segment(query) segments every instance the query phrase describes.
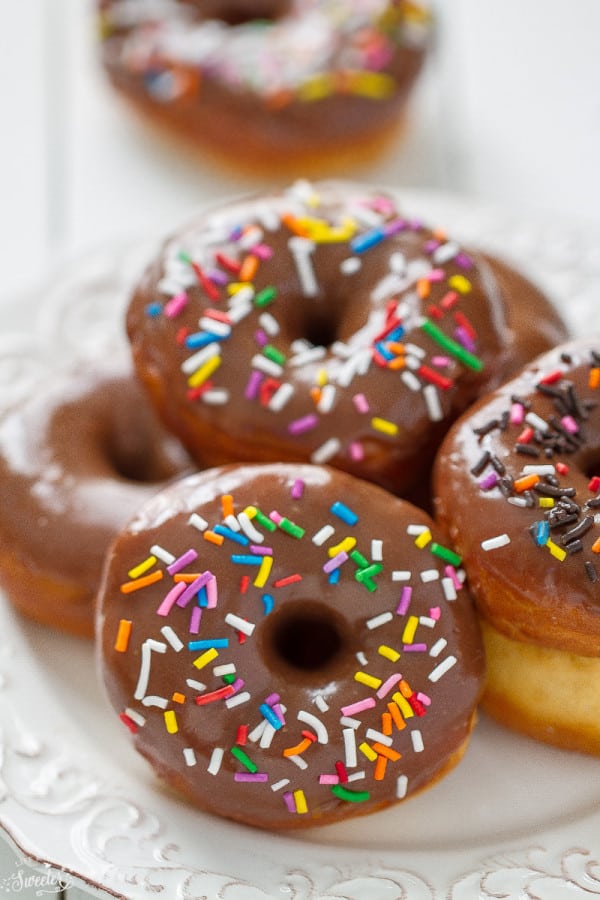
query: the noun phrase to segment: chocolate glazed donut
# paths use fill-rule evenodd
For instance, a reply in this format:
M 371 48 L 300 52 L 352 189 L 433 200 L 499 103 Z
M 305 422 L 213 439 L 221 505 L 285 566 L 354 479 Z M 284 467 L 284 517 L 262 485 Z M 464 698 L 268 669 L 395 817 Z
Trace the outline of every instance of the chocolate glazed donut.
M 164 431 L 131 372 L 130 362 L 124 360 L 107 363 L 77 363 L 56 372 L 23 403 L 0 412 L 0 504 L 2 511 L 0 530 L 0 582 L 12 603 L 23 614 L 46 625 L 88 637 L 93 636 L 93 601 L 107 545 L 140 504 L 174 476 L 193 469 L 191 461 L 178 442 Z
M 461 559 L 438 542 L 429 516 L 375 486 L 326 467 L 276 464 L 225 467 L 178 480 L 141 508 L 111 547 L 99 596 L 97 628 L 100 666 L 110 699 L 139 752 L 147 758 L 159 776 L 204 810 L 263 828 L 298 828 L 322 824 L 381 809 L 432 784 L 458 762 L 468 742 L 483 675 L 482 647 L 468 592 L 457 569 Z
M 136 368 L 169 428 L 195 453 L 217 465 L 233 461 L 306 461 L 331 464 L 402 495 L 427 487 L 431 460 L 448 425 L 476 398 L 523 364 L 529 346 L 533 352 L 563 338 L 566 330 L 554 308 L 528 280 L 502 262 L 465 250 L 444 234 L 402 215 L 393 196 L 349 182 L 296 183 L 280 194 L 258 197 L 213 210 L 169 240 L 141 278 L 128 310 L 127 322 Z

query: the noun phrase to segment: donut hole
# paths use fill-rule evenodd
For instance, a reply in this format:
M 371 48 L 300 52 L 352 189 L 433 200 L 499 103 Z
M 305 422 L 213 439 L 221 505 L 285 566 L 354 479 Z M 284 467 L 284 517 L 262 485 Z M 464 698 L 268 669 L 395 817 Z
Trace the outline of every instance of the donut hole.
M 298 673 L 330 673 L 347 651 L 347 641 L 344 635 L 344 623 L 335 612 L 323 604 L 307 601 L 299 601 L 282 607 L 278 614 L 273 615 L 265 636 L 265 656 L 275 668 L 291 669 Z
M 289 0 L 205 0 L 201 8 L 202 16 L 207 19 L 216 19 L 231 27 L 239 26 L 259 20 L 267 22 L 276 20 L 283 17 L 289 10 Z
M 303 338 L 314 346 L 320 346 L 328 348 L 339 338 L 339 320 L 325 314 L 321 314 L 314 312 L 301 323 L 300 328 Z
M 143 435 L 131 433 L 109 435 L 103 448 L 106 462 L 113 474 L 119 478 L 130 482 L 151 484 L 163 482 L 173 477 L 182 468 L 176 458 L 178 447 L 169 448 L 166 443 L 159 446 L 153 446 L 153 441 L 157 438 L 148 436 L 148 441 L 143 440 Z

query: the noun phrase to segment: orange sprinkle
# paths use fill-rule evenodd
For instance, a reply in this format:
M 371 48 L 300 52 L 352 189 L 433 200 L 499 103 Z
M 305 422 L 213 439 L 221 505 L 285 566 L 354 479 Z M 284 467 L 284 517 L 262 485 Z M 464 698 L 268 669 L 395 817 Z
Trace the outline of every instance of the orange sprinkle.
M 378 755 L 374 771 L 374 779 L 378 781 L 383 780 L 385 776 L 387 765 L 388 759 L 382 755 Z
M 118 652 L 126 652 L 127 650 L 132 627 L 132 622 L 129 620 L 121 619 L 119 623 L 116 640 L 114 646 L 114 650 Z
M 309 393 L 313 403 L 318 404 L 321 398 L 322 390 L 316 386 L 311 388 Z
M 600 537 L 596 539 L 591 548 L 594 553 L 600 553 Z
M 514 480 L 513 486 L 516 492 L 521 493 L 532 488 L 537 483 L 540 481 L 540 477 L 537 473 L 533 473 Z
M 207 530 L 203 534 L 204 539 L 216 545 L 221 546 L 224 541 L 224 536 L 214 533 L 213 531 Z
M 397 729 L 401 730 L 405 728 L 406 724 L 402 716 L 399 708 L 396 703 L 391 702 L 386 705 L 391 716 L 393 722 Z
M 120 591 L 125 594 L 133 592 L 143 588 L 161 580 L 163 577 L 163 570 L 158 570 L 148 575 L 140 578 L 133 581 L 127 582 L 120 586 Z
M 589 378 L 589 389 L 597 389 L 600 385 L 600 367 L 595 367 L 590 369 Z
M 447 232 L 443 229 L 437 228 L 431 232 L 435 239 L 441 242 L 447 242 Z
M 182 573 L 176 573 L 173 577 L 173 582 L 179 582 L 190 583 L 199 577 L 201 573 Z
M 403 679 L 399 684 L 399 688 L 401 693 L 403 697 L 408 698 L 413 694 L 412 689 L 408 683 Z
M 400 370 L 406 366 L 406 362 L 404 356 L 397 356 L 388 363 L 388 368 L 393 371 Z
M 416 284 L 416 287 L 418 295 L 421 299 L 426 299 L 430 295 L 431 289 L 431 283 L 426 279 L 419 279 Z
M 387 736 L 391 735 L 393 730 L 393 723 L 390 711 L 382 713 L 382 733 Z
M 226 518 L 231 515 L 234 515 L 234 511 L 233 496 L 229 494 L 225 494 L 227 495 L 222 495 L 221 499 L 223 518 Z
M 259 262 L 258 257 L 252 254 L 245 257 L 242 263 L 239 275 L 240 282 L 251 282 L 254 278 L 258 269 Z
M 182 704 L 185 702 L 185 695 L 179 692 L 175 692 L 172 696 L 172 700 L 177 703 Z
M 300 236 L 308 237 L 308 229 L 304 226 L 291 214 L 286 213 L 281 216 L 281 220 L 288 228 L 292 232 Z
M 402 754 L 387 746 L 379 742 L 374 742 L 371 746 L 375 752 L 377 752 L 379 756 L 395 762 L 401 758 Z
M 397 354 L 401 354 L 405 353 L 405 349 L 406 349 L 404 344 L 399 342 L 390 341 L 386 345 L 390 352 Z
M 285 757 L 289 757 L 299 755 L 304 752 L 307 748 L 311 746 L 312 740 L 305 738 L 296 745 L 292 747 L 287 748 L 282 751 L 282 755 Z

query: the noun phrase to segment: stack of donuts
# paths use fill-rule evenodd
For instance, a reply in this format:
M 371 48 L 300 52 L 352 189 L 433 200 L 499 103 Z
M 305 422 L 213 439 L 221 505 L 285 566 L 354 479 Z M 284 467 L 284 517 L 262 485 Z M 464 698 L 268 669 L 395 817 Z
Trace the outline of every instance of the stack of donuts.
M 264 828 L 297 828 L 333 822 L 394 804 L 433 784 L 457 764 L 467 748 L 479 703 L 507 725 L 563 747 L 600 753 L 597 683 L 600 649 L 600 472 L 599 435 L 600 341 L 568 342 L 564 323 L 545 294 L 506 262 L 461 244 L 449 233 L 409 216 L 393 194 L 352 182 L 296 180 L 289 187 L 210 209 L 167 239 L 132 290 L 125 323 L 132 360 L 69 371 L 0 417 L 3 587 L 17 608 L 46 624 L 96 636 L 101 677 L 125 732 L 162 778 L 205 811 Z

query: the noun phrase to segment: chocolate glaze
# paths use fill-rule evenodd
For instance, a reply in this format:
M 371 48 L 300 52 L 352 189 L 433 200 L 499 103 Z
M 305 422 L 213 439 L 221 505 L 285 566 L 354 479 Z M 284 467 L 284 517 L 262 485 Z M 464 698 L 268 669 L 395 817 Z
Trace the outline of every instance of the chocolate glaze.
M 138 0 L 138 4 L 113 1 L 99 3 L 105 32 L 102 47 L 104 65 L 113 84 L 141 109 L 197 143 L 239 163 L 266 166 L 266 160 L 284 163 L 339 153 L 351 145 L 354 149 L 396 124 L 423 63 L 429 31 L 426 14 L 381 0 L 373 0 L 357 9 L 354 3 L 346 3 L 346 14 L 340 17 L 340 5 L 329 0 L 263 0 L 165 4 L 159 17 Z
M 26 403 L 9 408 L 0 414 L 0 505 L 2 509 L 0 581 L 15 605 L 28 615 L 44 623 L 91 636 L 93 629 L 92 602 L 107 545 L 141 503 L 177 474 L 193 469 L 189 458 L 175 439 L 166 435 L 131 372 L 130 362 L 124 360 L 98 363 L 80 362 L 55 372 L 44 384 L 38 386 Z
M 600 560 L 592 547 L 600 535 L 594 502 L 599 490 L 590 486 L 592 476 L 600 473 L 600 389 L 589 387 L 590 371 L 596 364 L 591 353 L 600 351 L 600 340 L 590 338 L 561 346 L 536 359 L 522 373 L 468 411 L 452 429 L 443 444 L 434 470 L 435 507 L 438 520 L 462 556 L 480 613 L 501 633 L 518 640 L 589 656 L 600 655 L 600 579 Z M 502 424 L 514 396 L 522 398 L 527 408 L 548 423 L 548 440 L 523 442 L 521 453 L 515 449 L 527 422 L 493 427 L 494 422 Z M 560 466 L 550 484 L 544 475 L 538 485 L 520 493 L 511 486 L 528 464 Z M 560 423 L 566 413 L 560 399 L 556 407 L 556 391 L 561 398 L 577 397 L 585 416 L 572 413 L 577 432 L 567 440 L 568 430 Z M 480 542 L 501 534 L 509 535 L 510 543 L 495 550 L 483 551 Z M 538 525 L 546 520 L 550 525 L 550 545 L 537 543 Z M 561 556 L 572 541 L 580 540 L 562 560 L 549 551 L 554 544 Z M 554 498 L 555 509 L 540 508 L 540 497 Z M 536 386 L 552 373 L 560 373 L 543 391 Z M 498 485 L 489 487 L 486 479 L 494 480 L 494 464 L 500 468 Z M 532 502 L 530 507 L 513 506 L 515 498 Z M 488 451 L 491 459 L 485 466 L 478 465 Z M 531 447 L 540 454 L 531 456 Z
M 99 598 L 97 631 L 101 671 L 112 703 L 132 732 L 135 748 L 147 758 L 158 773 L 203 809 L 265 828 L 304 827 L 376 810 L 395 802 L 406 775 L 408 796 L 428 785 L 454 762 L 468 739 L 482 682 L 483 658 L 480 637 L 467 590 L 461 587 L 453 600 L 446 599 L 442 580 L 447 564 L 427 547 L 419 550 L 407 526 L 430 527 L 428 515 L 372 485 L 326 467 L 276 464 L 227 467 L 194 475 L 176 482 L 141 508 L 110 550 Z M 157 614 L 174 582 L 160 558 L 150 572 L 163 571 L 163 579 L 132 593 L 120 592 L 130 570 L 146 558 L 155 544 L 177 558 L 193 548 L 199 556 L 182 571 L 211 573 L 216 578 L 216 605 L 202 608 L 198 633 L 189 633 L 194 607 L 207 601 L 201 595 Z M 232 497 L 235 517 L 252 505 L 267 515 L 274 511 L 305 531 L 295 536 L 280 526 L 269 532 L 255 517 L 252 523 L 265 539 L 242 547 L 228 535 L 218 547 L 187 521 L 197 511 L 211 531 L 223 522 L 223 495 Z M 401 672 L 410 702 L 403 727 L 393 727 L 387 739 L 393 756 L 381 781 L 374 778 L 375 764 L 357 747 L 376 744 L 385 713 L 400 687 L 397 682 L 377 695 L 380 683 Z M 350 535 L 364 558 L 342 562 L 337 585 L 323 569 L 339 551 L 331 549 Z M 336 762 L 342 762 L 351 780 L 340 786 L 369 795 L 356 802 L 335 795 L 331 785 L 318 783 L 321 774 L 336 776 Z M 270 547 L 274 564 L 264 585 L 257 587 L 258 565 L 234 562 L 236 555 L 256 555 Z M 263 746 L 257 729 L 279 702 L 285 709 L 285 725 L 272 732 L 268 746 Z M 188 648 L 188 641 L 228 639 L 213 660 L 195 669 L 206 648 Z M 233 696 L 196 704 L 227 685 L 215 666 L 234 664 Z M 132 622 L 127 649 L 114 650 L 121 618 Z M 342 520 L 331 508 L 339 500 L 359 517 L 355 525 Z M 354 721 L 341 720 L 341 709 L 367 698 L 374 706 L 363 711 L 347 711 Z M 225 621 L 230 613 L 244 620 L 252 631 L 241 644 L 235 621 Z M 314 738 L 290 760 L 282 752 L 300 743 L 307 728 Z M 308 812 L 289 811 L 287 803 L 302 790 Z M 318 547 L 312 537 L 328 522 L 336 531 Z M 357 759 L 346 756 L 343 728 L 349 728 Z M 247 760 L 264 781 L 238 781 L 235 774 L 249 775 Z M 452 657 L 457 661 L 436 681 L 428 676 Z M 154 642 L 147 676 L 141 675 L 148 640 Z M 396 662 L 381 654 L 382 645 L 401 652 Z M 404 588 L 413 588 L 410 603 L 398 610 Z M 368 685 L 355 679 L 359 671 L 381 680 Z M 418 626 L 413 637 L 405 629 L 413 615 Z M 395 580 L 394 570 L 411 572 L 406 581 Z M 382 539 L 382 554 L 372 549 L 372 539 Z M 174 717 L 178 730 L 166 730 L 168 716 Z M 214 748 L 223 748 L 222 760 L 215 764 Z M 250 730 L 240 743 L 239 725 Z M 244 751 L 245 758 L 237 758 L 231 747 Z M 383 561 L 366 573 L 380 554 Z M 301 498 L 292 497 L 301 482 Z
M 214 465 L 235 461 L 278 460 L 327 462 L 404 496 L 426 485 L 432 458 L 447 427 L 479 394 L 498 384 L 531 353 L 565 337 L 565 327 L 549 303 L 529 281 L 499 261 L 461 250 L 454 242 L 418 223 L 402 219 L 392 198 L 353 183 L 321 182 L 312 186 L 300 182 L 281 194 L 249 199 L 207 214 L 171 238 L 143 275 L 128 310 L 127 325 L 137 370 L 148 387 L 167 426 L 180 436 L 192 454 L 200 453 Z M 253 305 L 219 347 L 222 363 L 208 380 L 228 397 L 224 405 L 214 405 L 206 395 L 189 402 L 187 378 L 180 368 L 195 351 L 179 341 L 186 329 L 197 337 L 200 317 L 210 307 L 227 313 L 232 302 L 227 287 L 239 277 L 218 265 L 218 253 L 241 262 L 249 252 L 227 236 L 237 227 L 255 223 L 260 227 L 259 254 L 266 248 L 268 258 L 261 258 L 251 286 L 259 298 L 263 289 L 275 286 L 278 296 L 264 308 Z M 315 280 L 313 295 L 307 295 L 290 248 L 298 236 L 280 219 L 291 212 L 297 222 L 317 219 L 335 231 L 350 219 L 358 224 L 345 240 L 316 242 L 309 258 Z M 467 321 L 476 333 L 473 349 L 484 368 L 477 372 L 453 358 L 439 364 L 446 351 L 420 328 L 425 316 L 453 340 L 458 322 Z M 287 358 L 276 374 L 257 373 L 263 380 L 257 397 L 248 398 L 248 386 L 262 349 L 256 337 L 264 312 L 276 321 L 278 332 L 261 337 Z M 379 336 L 390 322 L 397 321 L 404 331 L 394 340 L 405 347 L 406 368 L 397 371 L 381 363 Z M 191 266 L 181 262 L 180 252 L 189 253 L 208 274 L 218 268 L 223 284 L 213 285 L 214 297 L 209 298 Z M 323 349 L 321 358 L 299 365 L 293 341 L 304 340 Z M 378 226 L 395 232 L 365 251 L 355 251 L 356 243 Z M 280 382 L 293 387 L 293 395 L 274 412 L 268 398 Z M 329 408 L 321 407 L 310 391 L 323 381 L 323 372 L 333 399 Z M 167 314 L 170 294 L 187 292 L 187 305 L 173 317 Z M 443 387 L 427 386 L 429 377 L 418 370 L 422 363 L 448 380 Z M 439 420 L 432 415 L 425 397 L 432 390 L 440 407 Z M 332 439 L 340 443 L 334 453 L 322 459 L 318 451 Z M 392 424 L 394 435 L 373 426 L 374 417 Z M 426 296 L 420 297 L 418 287 L 429 276 L 434 277 Z M 313 426 L 303 431 L 293 429 L 309 415 Z M 360 268 L 344 274 L 348 259 Z M 439 262 L 444 250 L 451 258 Z M 356 406 L 362 396 L 368 405 Z

